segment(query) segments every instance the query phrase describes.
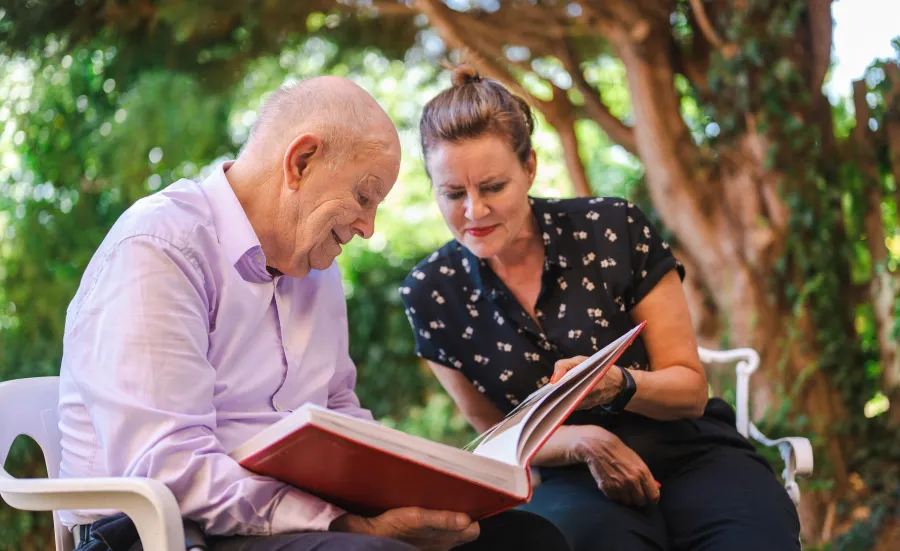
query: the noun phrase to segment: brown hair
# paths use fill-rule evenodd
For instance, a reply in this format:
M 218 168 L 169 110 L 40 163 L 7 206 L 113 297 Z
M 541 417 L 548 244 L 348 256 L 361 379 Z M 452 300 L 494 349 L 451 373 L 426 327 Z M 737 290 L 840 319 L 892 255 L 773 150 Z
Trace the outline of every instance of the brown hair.
M 488 134 L 493 134 L 507 140 L 520 161 L 525 164 L 532 152 L 531 135 L 534 129 L 534 122 L 531 108 L 524 100 L 508 91 L 505 87 L 495 81 L 482 78 L 471 65 L 463 64 L 456 67 L 452 75 L 452 86 L 439 94 L 426 104 L 420 123 L 421 145 L 426 161 L 429 149 L 442 142 L 456 143 Z

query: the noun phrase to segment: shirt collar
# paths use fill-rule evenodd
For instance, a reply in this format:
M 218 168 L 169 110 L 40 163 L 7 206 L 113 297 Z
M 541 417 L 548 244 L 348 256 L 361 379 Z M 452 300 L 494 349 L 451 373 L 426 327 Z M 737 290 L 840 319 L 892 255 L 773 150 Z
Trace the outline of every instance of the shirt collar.
M 536 219 L 540 230 L 545 249 L 545 272 L 550 265 L 565 269 L 571 269 L 573 265 L 570 259 L 566 257 L 560 245 L 560 240 L 564 231 L 559 223 L 560 215 L 548 208 L 550 200 L 529 197 L 532 214 Z M 457 246 L 462 256 L 462 264 L 474 286 L 471 299 L 473 302 L 485 296 L 493 298 L 500 292 L 491 282 L 497 277 L 493 273 L 487 261 L 478 257 L 463 245 L 457 242 Z
M 234 161 L 226 161 L 218 166 L 200 185 L 209 203 L 219 243 L 228 262 L 242 272 L 242 266 L 254 266 L 252 271 L 257 272 L 256 266 L 265 273 L 265 260 L 259 240 L 225 174 Z

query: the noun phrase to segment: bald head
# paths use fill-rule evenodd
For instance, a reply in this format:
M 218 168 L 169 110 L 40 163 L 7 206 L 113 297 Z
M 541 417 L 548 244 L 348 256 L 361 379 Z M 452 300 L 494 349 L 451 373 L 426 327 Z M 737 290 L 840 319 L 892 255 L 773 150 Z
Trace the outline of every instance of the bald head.
M 314 133 L 323 141 L 327 163 L 333 166 L 342 161 L 351 160 L 362 155 L 370 155 L 379 149 L 390 148 L 399 142 L 394 124 L 376 101 L 363 89 L 348 79 L 337 77 L 325 76 L 310 79 L 282 87 L 274 92 L 265 100 L 251 129 L 245 149 L 279 153 L 299 134 Z

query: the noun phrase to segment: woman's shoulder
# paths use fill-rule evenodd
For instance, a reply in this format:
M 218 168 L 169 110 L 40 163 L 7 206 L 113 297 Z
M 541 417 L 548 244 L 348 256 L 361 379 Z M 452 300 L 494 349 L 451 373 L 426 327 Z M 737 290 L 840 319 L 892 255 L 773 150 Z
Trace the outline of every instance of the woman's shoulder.
M 637 221 L 644 221 L 644 216 L 636 205 L 628 200 L 620 197 L 607 196 L 605 197 L 584 197 L 564 199 L 531 198 L 534 211 L 544 229 L 558 227 L 573 231 L 584 239 L 595 235 L 607 236 L 612 232 L 617 234 L 627 232 L 630 226 Z
M 437 288 L 454 281 L 460 272 L 465 272 L 467 261 L 462 252 L 462 246 L 455 240 L 451 240 L 418 262 L 412 270 L 406 275 L 399 289 L 402 298 L 415 298 L 424 294 L 430 295 Z

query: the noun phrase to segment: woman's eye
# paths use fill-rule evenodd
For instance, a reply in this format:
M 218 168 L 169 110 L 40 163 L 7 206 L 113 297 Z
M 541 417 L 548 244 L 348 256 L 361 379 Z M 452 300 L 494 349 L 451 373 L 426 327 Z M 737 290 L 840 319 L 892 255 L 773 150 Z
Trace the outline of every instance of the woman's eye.
M 358 203 L 363 207 L 367 206 L 369 203 L 369 198 L 364 195 L 360 194 L 358 197 Z
M 486 190 L 490 192 L 498 192 L 502 190 L 505 186 L 507 182 L 500 182 L 498 183 L 492 184 L 486 187 Z
M 452 191 L 444 193 L 445 197 L 451 200 L 457 200 L 463 197 L 464 193 L 465 192 L 457 191 Z

